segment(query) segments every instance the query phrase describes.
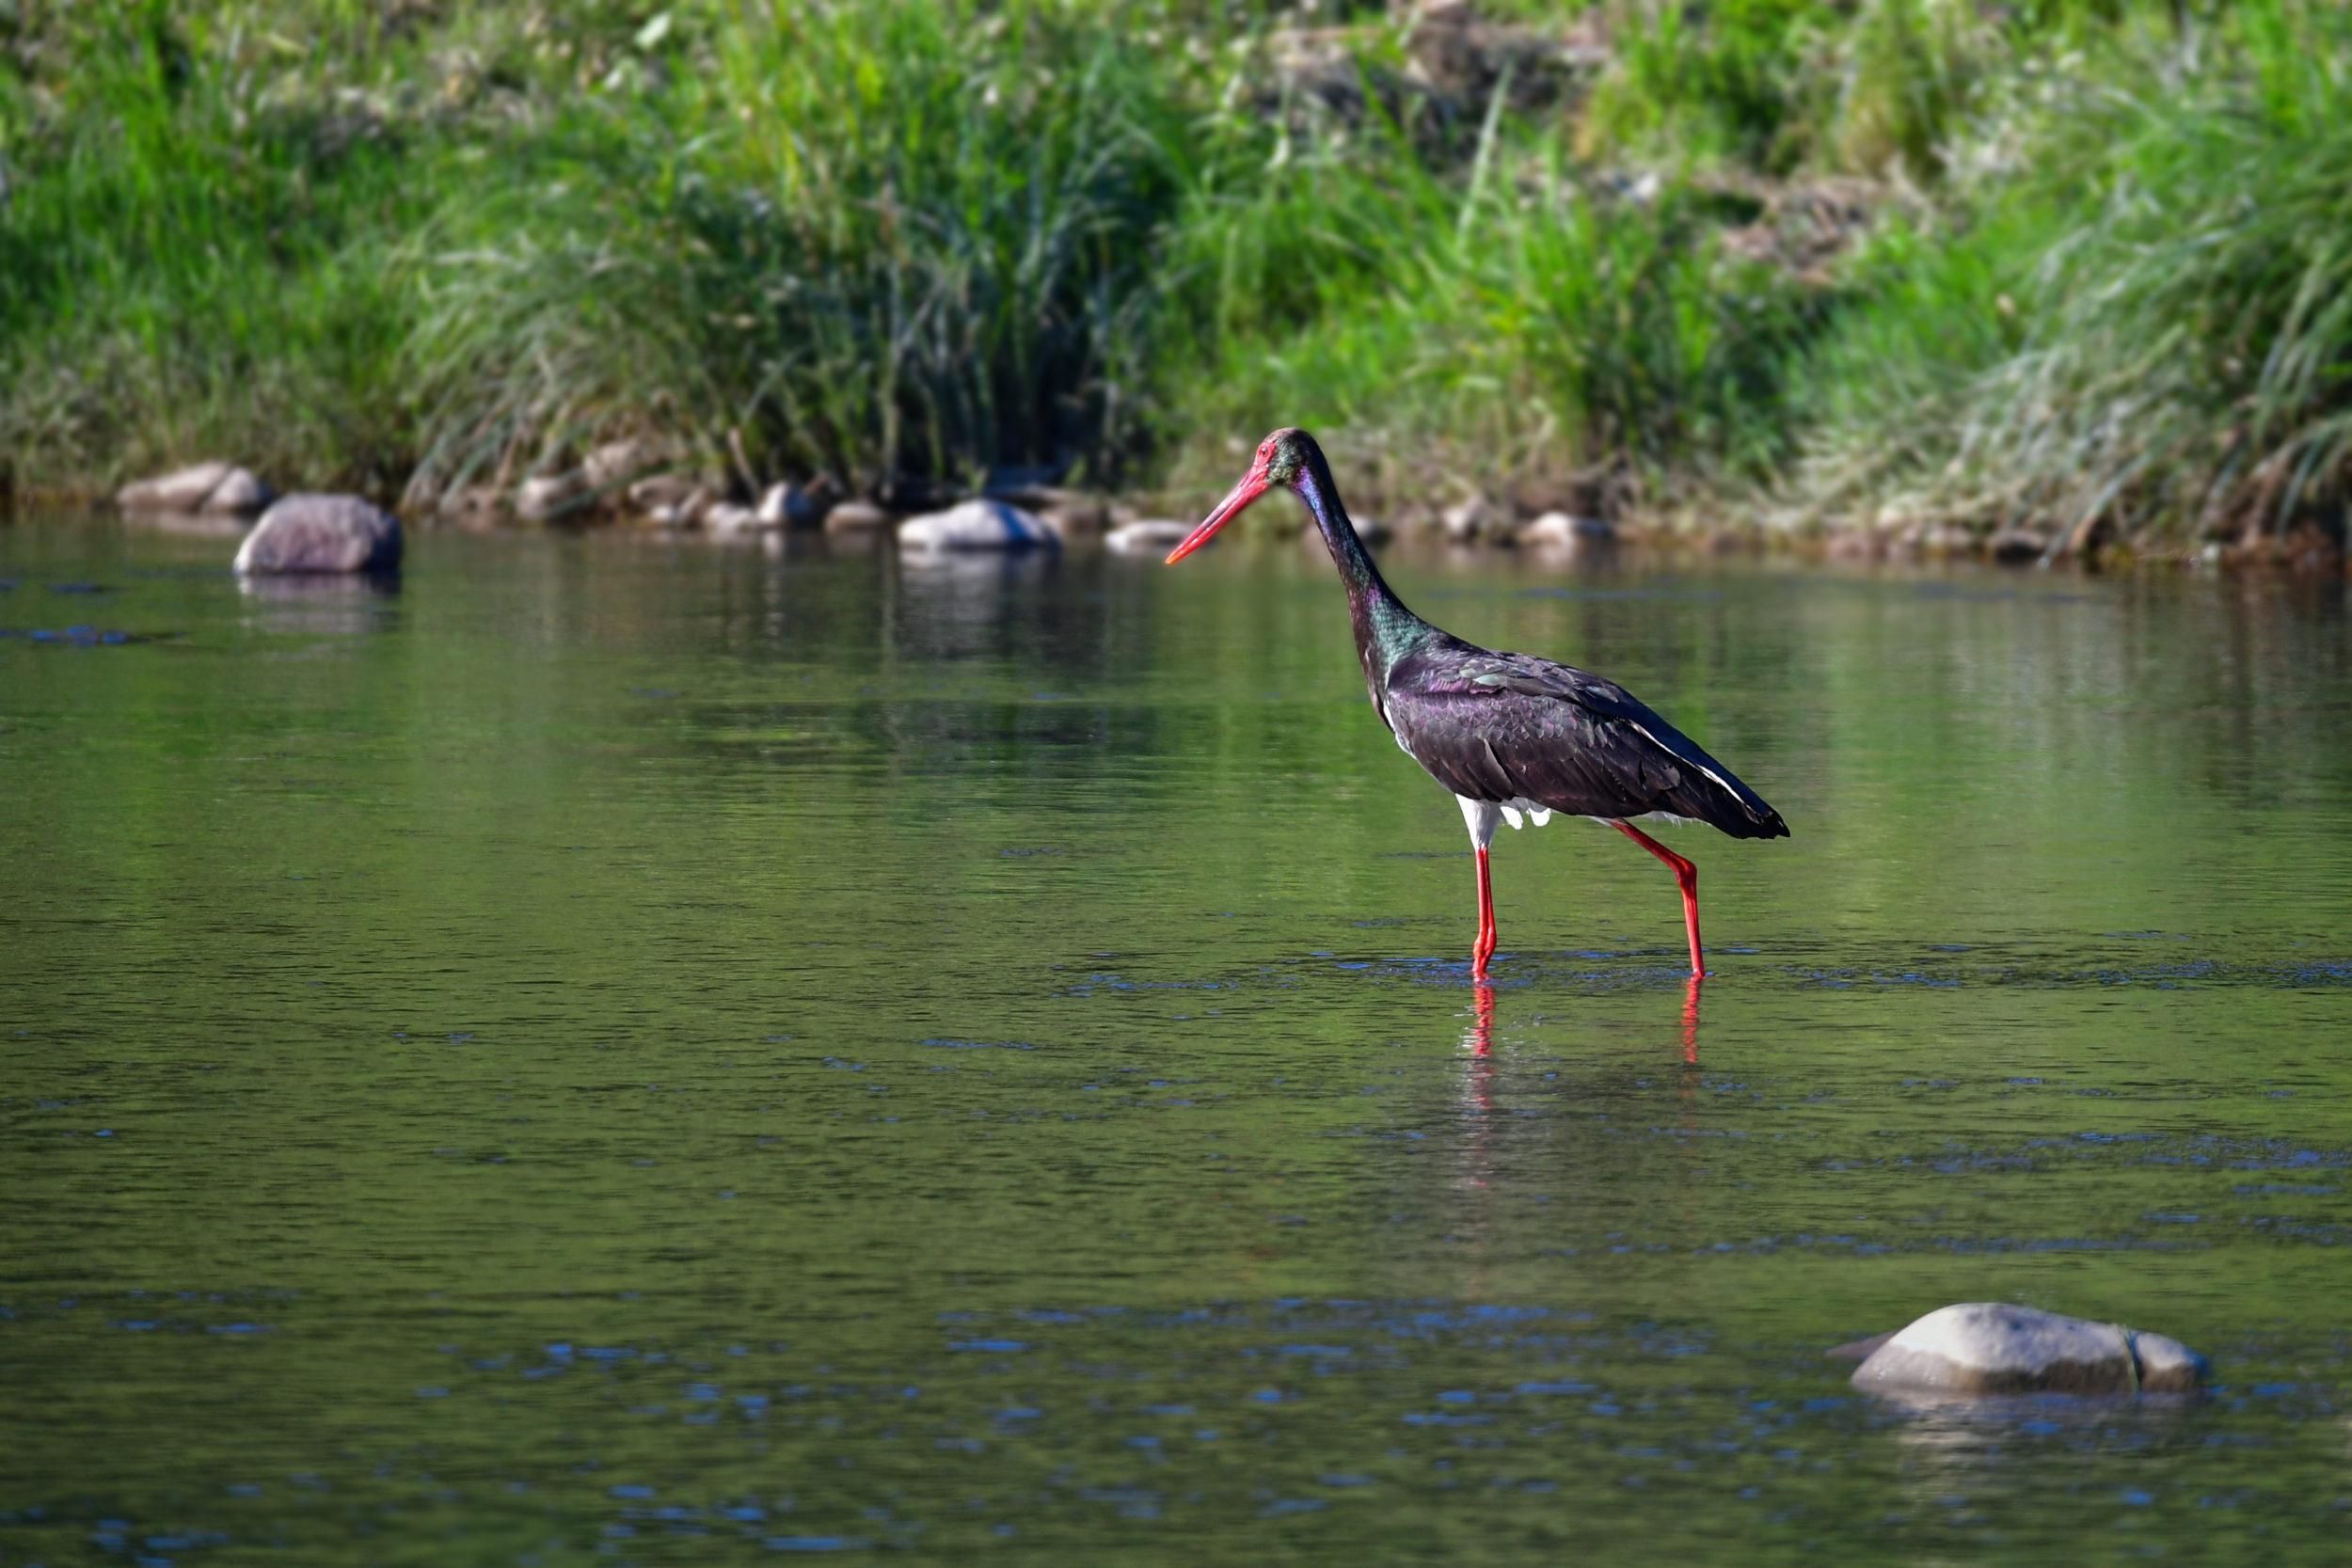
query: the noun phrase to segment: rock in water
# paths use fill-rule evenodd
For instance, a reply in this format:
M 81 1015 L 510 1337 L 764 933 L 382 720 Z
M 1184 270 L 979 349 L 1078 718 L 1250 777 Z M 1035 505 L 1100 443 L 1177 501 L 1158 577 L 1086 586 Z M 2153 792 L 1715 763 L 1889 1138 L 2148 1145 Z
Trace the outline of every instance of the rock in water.
M 1873 1349 L 1851 1377 L 1857 1388 L 1890 1393 L 1952 1397 L 2043 1393 L 2103 1394 L 2191 1391 L 2203 1384 L 2206 1361 L 2182 1343 L 2165 1337 L 2009 1304 L 1977 1303 L 1949 1306 L 1913 1322 Z
M 240 574 L 390 572 L 398 567 L 402 551 L 401 525 L 391 515 L 359 498 L 341 495 L 294 494 L 277 500 L 245 540 L 233 562 Z
M 129 511 L 183 513 L 255 514 L 269 504 L 275 492 L 247 468 L 215 460 L 125 486 L 117 496 L 118 504 Z
M 902 550 L 1016 550 L 1058 546 L 1059 537 L 1036 515 L 1000 500 L 977 499 L 963 502 L 946 511 L 909 519 L 898 532 Z
M 1104 537 L 1104 546 L 1114 552 L 1123 554 L 1163 554 L 1181 543 L 1192 531 L 1188 526 L 1179 521 L 1163 519 L 1147 519 L 1126 523 L 1111 530 Z

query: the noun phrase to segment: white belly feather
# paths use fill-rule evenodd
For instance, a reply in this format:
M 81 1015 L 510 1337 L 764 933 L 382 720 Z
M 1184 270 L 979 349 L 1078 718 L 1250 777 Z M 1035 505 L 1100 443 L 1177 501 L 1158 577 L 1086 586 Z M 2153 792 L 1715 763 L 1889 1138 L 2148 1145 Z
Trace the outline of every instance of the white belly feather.
M 1547 825 L 1554 810 L 1523 797 L 1505 802 L 1491 802 L 1455 797 L 1475 847 L 1485 849 L 1490 843 L 1500 824 L 1506 820 L 1514 831 L 1523 828 L 1523 818 L 1539 828 Z M 1697 820 L 1670 813 L 1651 812 L 1630 819 L 1682 825 Z M 1595 816 L 1588 819 L 1604 826 L 1612 826 L 1617 819 Z
M 1482 849 L 1489 844 L 1501 820 L 1507 820 L 1515 831 L 1523 828 L 1523 818 L 1531 819 L 1536 827 L 1546 826 L 1553 814 L 1550 808 L 1523 798 L 1499 803 L 1476 800 L 1456 796 L 1473 843 Z

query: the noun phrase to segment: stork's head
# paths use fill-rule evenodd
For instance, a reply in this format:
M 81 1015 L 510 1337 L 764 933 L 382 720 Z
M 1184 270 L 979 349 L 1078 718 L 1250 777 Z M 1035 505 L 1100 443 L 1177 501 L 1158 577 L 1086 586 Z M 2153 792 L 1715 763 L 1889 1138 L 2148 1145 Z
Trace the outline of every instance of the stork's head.
M 1209 515 L 1167 558 L 1167 564 L 1176 563 L 1203 545 L 1222 527 L 1269 489 L 1279 486 L 1295 488 L 1317 451 L 1311 436 L 1302 429 L 1288 427 L 1272 432 L 1258 447 L 1248 470 Z

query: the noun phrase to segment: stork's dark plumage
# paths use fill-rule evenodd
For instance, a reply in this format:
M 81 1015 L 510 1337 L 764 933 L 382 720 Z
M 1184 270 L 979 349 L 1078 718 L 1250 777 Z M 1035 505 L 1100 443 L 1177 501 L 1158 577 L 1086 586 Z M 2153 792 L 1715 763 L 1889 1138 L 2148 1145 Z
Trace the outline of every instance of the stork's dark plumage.
M 1462 641 L 1414 615 L 1388 587 L 1349 521 L 1321 450 L 1304 431 L 1287 428 L 1266 437 L 1244 478 L 1167 560 L 1182 561 L 1270 487 L 1295 490 L 1313 516 L 1346 587 L 1359 656 L 1374 705 L 1403 749 L 1458 800 L 1474 844 L 1480 909 L 1472 974 L 1484 979 L 1496 942 L 1487 849 L 1500 820 L 1546 822 L 1553 812 L 1587 816 L 1612 826 L 1646 848 L 1674 871 L 1682 895 L 1693 975 L 1704 974 L 1693 865 L 1631 824 L 1647 816 L 1704 822 L 1740 839 L 1788 836 L 1783 818 L 1724 767 L 1621 687 L 1585 672 L 1526 655 L 1488 651 Z

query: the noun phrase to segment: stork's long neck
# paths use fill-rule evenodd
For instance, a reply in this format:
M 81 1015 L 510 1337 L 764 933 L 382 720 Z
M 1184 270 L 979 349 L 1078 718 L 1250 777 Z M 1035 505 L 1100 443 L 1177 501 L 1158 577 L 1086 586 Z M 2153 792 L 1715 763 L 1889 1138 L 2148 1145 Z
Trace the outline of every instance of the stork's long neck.
M 1346 589 L 1359 657 L 1376 698 L 1385 688 L 1389 669 L 1434 630 L 1413 612 L 1391 590 L 1349 519 L 1321 452 L 1312 451 L 1295 483 L 1296 490 L 1315 520 Z

